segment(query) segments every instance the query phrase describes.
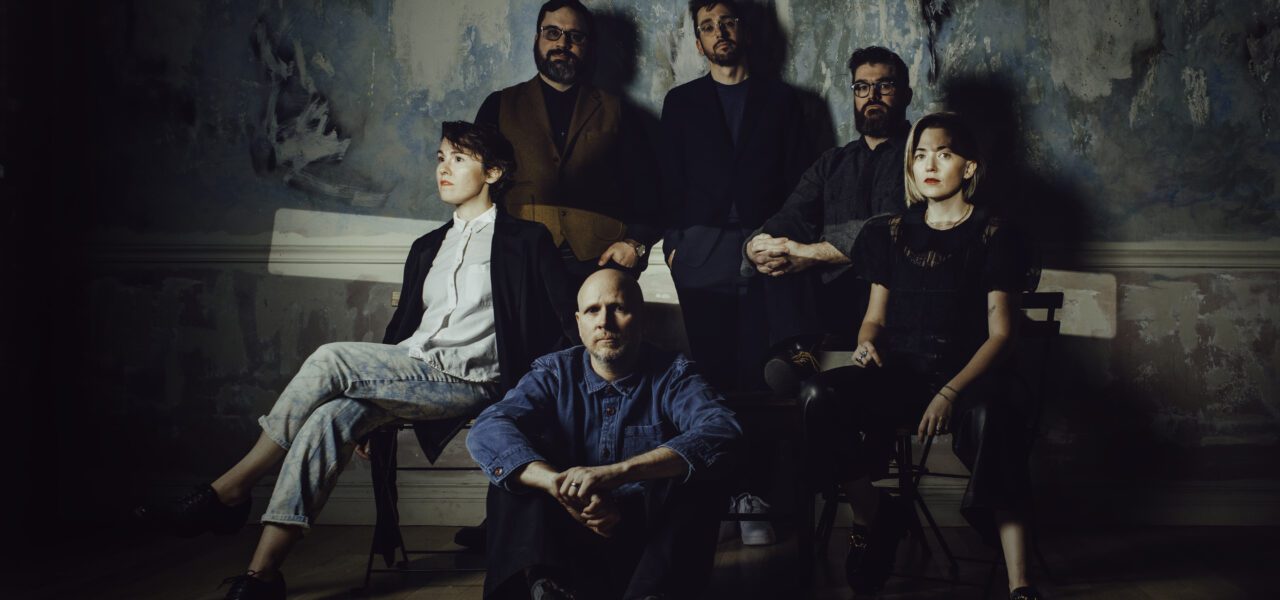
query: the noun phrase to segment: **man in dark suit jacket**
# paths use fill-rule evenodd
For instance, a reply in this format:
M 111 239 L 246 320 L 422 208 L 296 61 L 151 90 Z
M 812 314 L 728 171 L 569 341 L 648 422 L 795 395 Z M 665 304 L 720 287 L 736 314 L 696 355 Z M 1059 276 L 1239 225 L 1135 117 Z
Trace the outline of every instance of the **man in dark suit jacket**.
M 760 370 L 769 341 L 759 279 L 740 274 L 741 250 L 748 235 L 779 209 L 810 159 L 804 151 L 800 106 L 795 90 L 781 82 L 751 74 L 746 56 L 747 34 L 733 1 L 690 1 L 698 51 L 707 59 L 710 74 L 672 89 L 665 98 L 661 120 L 662 142 L 661 160 L 666 215 L 670 222 L 663 248 L 677 288 L 692 355 L 706 377 L 720 389 L 761 388 Z
M 592 13 L 577 0 L 549 0 L 540 9 L 533 56 L 539 73 L 529 81 L 489 94 L 476 115 L 476 122 L 495 125 L 515 145 L 518 168 L 512 188 L 505 196 L 505 207 L 512 216 L 545 224 L 562 254 L 574 291 L 592 271 L 611 262 L 635 273 L 643 268 L 648 248 L 658 239 L 658 231 L 652 224 L 658 207 L 652 155 L 638 114 L 614 95 L 594 87 L 588 81 L 595 41 Z

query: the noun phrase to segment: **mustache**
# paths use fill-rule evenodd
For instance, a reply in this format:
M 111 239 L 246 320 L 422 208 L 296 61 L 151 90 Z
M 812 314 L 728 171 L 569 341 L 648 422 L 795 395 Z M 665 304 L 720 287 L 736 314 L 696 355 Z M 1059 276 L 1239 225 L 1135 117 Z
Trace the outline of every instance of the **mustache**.
M 862 112 L 865 113 L 869 109 L 874 106 L 878 106 L 887 111 L 890 108 L 882 102 L 876 101 L 870 101 L 863 106 Z
M 578 57 L 567 50 L 559 49 L 552 49 L 545 55 L 548 60 L 558 56 L 562 56 L 571 61 L 577 61 Z

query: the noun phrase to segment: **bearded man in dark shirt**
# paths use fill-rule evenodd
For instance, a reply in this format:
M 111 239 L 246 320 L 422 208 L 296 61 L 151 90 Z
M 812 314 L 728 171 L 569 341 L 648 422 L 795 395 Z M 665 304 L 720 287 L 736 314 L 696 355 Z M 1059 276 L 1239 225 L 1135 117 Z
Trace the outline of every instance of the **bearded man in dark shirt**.
M 905 207 L 903 152 L 909 125 L 904 116 L 912 98 L 907 64 L 896 54 L 883 47 L 873 46 L 856 50 L 848 61 L 855 112 L 855 127 L 862 136 L 844 146 L 827 150 L 803 175 L 781 209 L 766 220 L 743 247 L 742 273 L 764 275 L 765 300 L 770 314 L 770 335 L 780 353 L 765 366 L 765 380 L 778 392 L 794 392 L 808 375 L 816 373 L 816 361 L 808 350 L 825 335 L 855 337 L 870 288 L 850 271 L 853 243 L 867 220 L 876 215 L 901 212 Z

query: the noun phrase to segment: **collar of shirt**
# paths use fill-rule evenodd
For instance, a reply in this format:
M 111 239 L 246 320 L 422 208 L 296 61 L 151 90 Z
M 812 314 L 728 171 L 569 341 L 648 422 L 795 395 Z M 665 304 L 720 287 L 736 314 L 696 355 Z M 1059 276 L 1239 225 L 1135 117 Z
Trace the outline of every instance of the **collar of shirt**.
M 478 231 L 486 225 L 496 222 L 497 206 L 493 204 L 489 209 L 469 221 L 463 219 L 458 216 L 457 211 L 453 215 L 453 226 L 459 230 L 463 230 L 470 226 L 474 231 Z
M 643 355 L 637 363 L 635 371 L 612 382 L 606 380 L 595 371 L 591 363 L 591 354 L 584 348 L 583 354 L 584 378 L 584 387 L 589 394 L 596 394 L 609 387 L 625 395 L 635 390 L 643 377 L 641 364 L 643 360 Z

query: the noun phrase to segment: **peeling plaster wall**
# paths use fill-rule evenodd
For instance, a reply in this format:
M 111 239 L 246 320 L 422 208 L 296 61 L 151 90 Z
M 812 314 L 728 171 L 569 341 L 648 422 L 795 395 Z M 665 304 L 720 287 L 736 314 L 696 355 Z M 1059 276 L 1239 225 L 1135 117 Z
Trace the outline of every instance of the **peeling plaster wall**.
M 176 264 L 160 255 L 185 242 L 231 246 L 269 243 L 279 209 L 442 221 L 448 214 L 433 190 L 433 153 L 441 121 L 471 118 L 487 93 L 531 77 L 536 0 L 437 2 L 408 0 L 220 1 L 132 0 L 93 7 L 96 51 L 82 81 L 97 119 L 84 150 L 67 149 L 66 161 L 89 160 L 97 197 L 86 201 L 96 242 L 108 247 L 143 243 L 155 260 L 101 264 L 88 287 L 94 325 L 86 356 L 103 393 L 89 416 L 138 440 L 123 458 L 138 461 L 140 480 L 162 472 L 210 474 L 237 456 L 257 433 L 254 422 L 312 348 L 330 340 L 377 340 L 390 313 L 391 284 L 283 276 L 248 262 Z M 843 144 L 854 136 L 846 60 L 853 48 L 877 43 L 897 50 L 910 66 L 916 95 L 909 117 L 948 107 L 967 110 L 987 127 L 995 150 L 990 189 L 1071 267 L 1071 249 L 1082 242 L 1243 241 L 1274 250 L 1280 237 L 1280 138 L 1277 121 L 1280 2 L 1195 0 L 1049 1 L 779 0 L 760 4 L 756 22 L 763 39 L 777 41 L 764 66 L 801 88 L 815 140 Z M 1277 272 L 1205 268 L 1197 271 L 1118 271 L 1114 339 L 1068 338 L 1040 462 L 1052 477 L 1129 481 L 1135 473 L 1164 480 L 1276 477 L 1278 423 Z M 588 0 L 609 38 L 600 46 L 599 80 L 656 117 L 667 89 L 703 74 L 684 0 Z M 1119 451 L 1132 451 L 1132 464 L 1114 460 Z

